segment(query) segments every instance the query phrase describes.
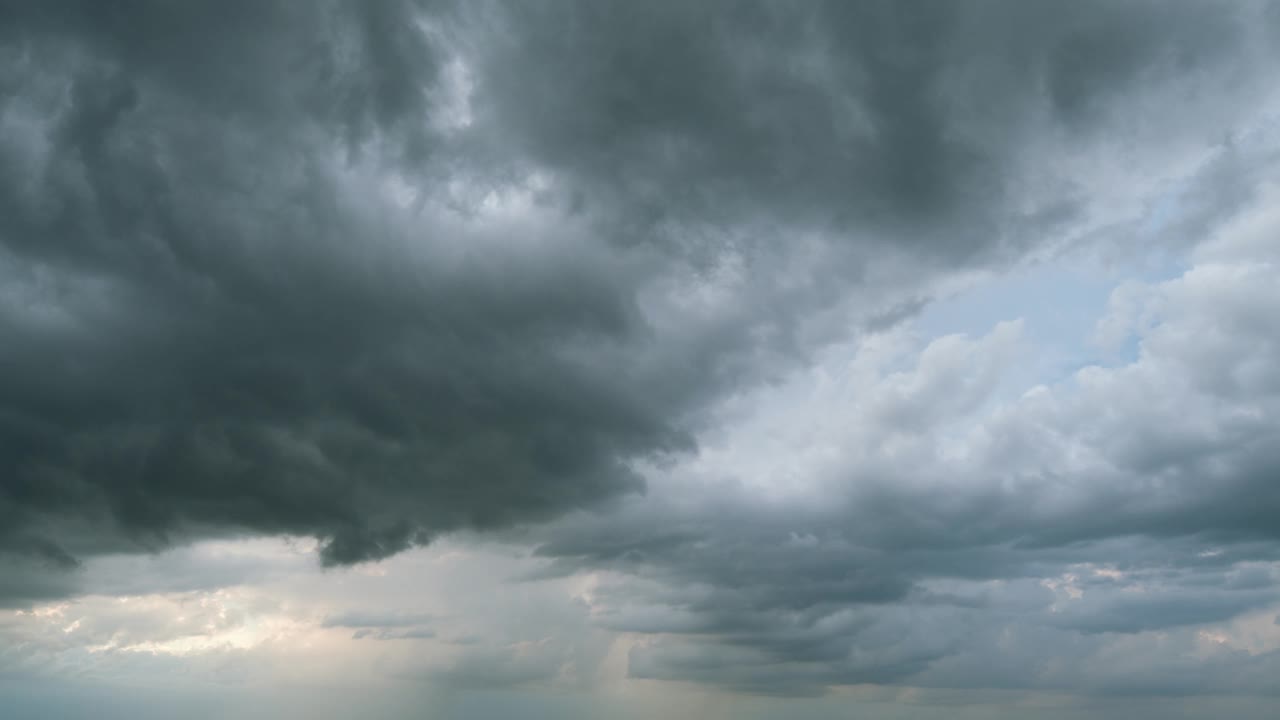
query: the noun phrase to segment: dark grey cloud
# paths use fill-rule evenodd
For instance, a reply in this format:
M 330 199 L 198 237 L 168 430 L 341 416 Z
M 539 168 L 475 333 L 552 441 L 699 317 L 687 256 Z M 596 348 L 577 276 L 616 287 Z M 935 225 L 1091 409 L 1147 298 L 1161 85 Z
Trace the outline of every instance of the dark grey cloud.
M 782 695 L 816 693 L 835 683 L 994 683 L 950 661 L 997 642 L 999 627 L 1026 627 L 1027 643 L 1181 627 L 1233 617 L 1273 600 L 1274 578 L 1242 578 L 1243 562 L 1275 559 L 1277 330 L 1265 268 L 1203 269 L 1168 287 L 1156 309 L 1179 321 L 1143 336 L 1153 362 L 1085 377 L 1084 389 L 1048 403 L 1031 397 L 1004 415 L 980 415 L 1010 363 L 1003 334 L 971 346 L 949 340 L 883 389 L 856 388 L 865 435 L 842 439 L 833 488 L 818 508 L 763 504 L 744 493 L 624 501 L 645 488 L 637 465 L 674 463 L 694 449 L 720 401 L 780 376 L 832 338 L 886 330 L 927 304 L 951 274 L 991 269 L 1079 241 L 1143 244 L 1106 214 L 1131 178 L 1230 139 L 1271 55 L 1264 5 L 988 2 L 478 4 L 474 3 L 0 3 L 0 560 L 0 603 L 21 604 L 82 589 L 65 571 L 90 554 L 150 551 L 196 538 L 258 533 L 316 536 L 327 565 L 381 558 L 457 529 L 505 530 L 538 544 L 553 573 L 600 568 L 623 576 L 613 594 L 602 590 L 596 621 L 612 629 L 665 636 L 632 652 L 631 673 Z M 1178 221 L 1182 236 L 1206 235 L 1241 208 L 1273 158 L 1224 151 Z M 524 684 L 553 676 L 583 653 L 569 642 L 532 654 L 481 643 L 444 676 L 466 686 Z M 1090 585 L 1086 603 L 1056 615 L 1050 580 L 1105 556 L 1125 574 L 1173 567 L 1175 594 L 1146 602 Z M 1013 653 L 999 661 L 1009 685 L 1062 688 L 1105 682 L 1038 666 Z M 329 623 L 387 639 L 430 634 L 425 622 L 351 615 Z M 941 428 L 970 420 L 980 426 L 965 463 L 950 461 L 934 442 Z M 1194 578 L 1239 580 L 1221 593 L 1187 589 Z
M 1271 585 L 1275 580 L 1268 578 L 1266 587 L 1255 589 L 1232 588 L 1218 592 L 1202 590 L 1198 593 L 1172 592 L 1162 588 L 1160 592 L 1143 596 L 1139 593 L 1132 593 L 1128 596 L 1112 597 L 1100 602 L 1072 603 L 1070 612 L 1060 613 L 1056 620 L 1062 627 L 1087 633 L 1123 632 L 1130 633 L 1192 625 L 1201 625 L 1233 618 L 1249 610 L 1263 608 L 1277 600 L 1277 593 Z M 1213 581 L 1222 580 L 1219 574 Z
M 354 154 L 379 151 L 413 167 L 427 148 L 438 55 L 407 4 L 310 6 L 249 3 L 228 8 L 125 5 L 10 9 L 4 43 L 17 68 L 6 84 L 5 111 L 17 127 L 3 149 L 19 161 L 5 180 L 4 268 L 11 292 L 4 309 L 3 513 L 5 549 L 65 563 L 81 552 L 160 547 L 181 537 L 241 530 L 319 535 L 327 562 L 344 563 L 390 554 L 448 527 L 500 525 L 584 505 L 639 487 L 619 461 L 688 443 L 673 419 L 682 408 L 611 381 L 627 367 L 590 364 L 591 355 L 644 342 L 627 261 L 556 237 L 573 229 L 506 227 L 497 232 L 549 236 L 542 249 L 519 246 L 544 240 L 501 236 L 487 245 L 459 221 L 446 228 L 425 217 L 386 220 L 387 204 L 356 172 Z M 457 253 L 432 252 L 448 242 L 463 246 Z
M 411 628 L 387 629 L 361 628 L 352 633 L 352 639 L 401 640 L 413 640 L 432 639 L 436 637 L 436 632 L 430 628 L 410 627 Z
M 1020 167 L 1045 131 L 1061 127 L 1082 136 L 1118 130 L 1108 113 L 1123 95 L 1166 82 L 1176 73 L 1239 62 L 1224 48 L 1242 32 L 1240 7 L 1166 8 L 1144 3 L 985 3 L 963 8 L 928 2 L 813 3 L 799 9 L 778 3 L 700 4 L 665 2 L 620 6 L 586 2 L 519 6 L 512 12 L 472 12 L 497 37 L 476 52 L 478 71 L 492 81 L 476 87 L 482 121 L 498 123 L 491 134 L 538 162 L 571 173 L 581 204 L 603 203 L 641 228 L 678 223 L 719 226 L 755 221 L 770 228 L 755 240 L 776 244 L 798 229 L 836 231 L 841 242 L 857 245 L 911 245 L 921 263 L 934 254 L 965 264 L 978 255 L 1033 241 L 1019 223 L 1063 221 L 1073 208 L 1058 198 L 1022 217 L 1007 205 L 1017 195 Z
M 352 639 L 401 640 L 411 640 L 432 639 L 437 637 L 437 631 L 429 626 L 437 619 L 430 615 L 421 613 L 349 611 L 328 616 L 321 622 L 321 626 L 327 628 L 349 628 L 353 630 Z
M 397 628 L 425 624 L 434 620 L 430 614 L 392 612 L 394 613 L 360 611 L 356 610 L 330 615 L 321 623 L 322 627 L 361 628 Z

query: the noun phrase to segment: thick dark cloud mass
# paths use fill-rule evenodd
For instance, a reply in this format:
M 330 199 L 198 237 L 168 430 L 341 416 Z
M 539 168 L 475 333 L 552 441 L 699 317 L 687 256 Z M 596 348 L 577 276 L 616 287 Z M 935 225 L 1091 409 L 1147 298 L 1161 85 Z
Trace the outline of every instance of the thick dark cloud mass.
M 89 554 L 151 550 L 195 538 L 244 533 L 314 535 L 329 565 L 382 558 L 450 530 L 509 528 L 603 505 L 644 489 L 635 467 L 691 450 L 713 402 L 778 374 L 839 333 L 891 325 L 923 305 L 951 273 L 991 269 L 1104 231 L 1124 175 L 1099 190 L 1082 167 L 1128 141 L 1130 169 L 1156 168 L 1170 147 L 1204 147 L 1236 132 L 1235 102 L 1257 89 L 1274 9 L 1250 4 L 994 2 L 673 3 L 0 2 L 0 569 L 0 601 L 21 602 L 75 591 L 57 572 Z M 1097 481 L 1080 500 L 1044 506 L 1038 491 L 960 493 L 946 506 L 885 481 L 805 530 L 825 549 L 803 557 L 760 549 L 795 523 L 764 512 L 749 527 L 638 528 L 632 545 L 621 527 L 544 546 L 545 554 L 602 565 L 642 556 L 706 589 L 684 622 L 766 656 L 818 664 L 818 674 L 768 673 L 781 690 L 907 676 L 946 652 L 934 645 L 835 668 L 825 664 L 857 617 L 833 633 L 806 619 L 813 608 L 901 600 L 951 561 L 938 547 L 956 539 L 969 549 L 947 575 L 1002 578 L 1024 561 L 1015 546 L 1057 547 L 1130 535 L 1275 540 L 1274 434 L 1243 421 L 1230 427 L 1251 451 L 1223 462 L 1203 447 L 1189 460 L 1181 436 L 1131 434 L 1133 446 L 1103 445 L 1123 476 L 1158 474 L 1180 491 L 1153 507 L 1126 484 Z M 1087 407 L 1048 415 L 988 447 L 974 478 L 1049 473 L 1031 428 L 1060 425 L 1079 435 Z M 715 656 L 639 659 L 636 671 L 757 687 Z M 1258 499 L 1250 506 L 1196 491 L 1207 472 Z M 885 423 L 921 421 L 933 400 L 884 409 Z M 1104 632 L 1130 605 L 1101 620 L 1064 616 L 1063 625 Z M 1199 231 L 1223 211 L 1224 201 L 1201 208 Z M 1242 369 L 1237 391 L 1271 379 Z M 785 633 L 759 614 L 791 612 Z
M 441 529 L 541 517 L 638 488 L 619 460 L 684 443 L 675 421 L 680 405 L 614 381 L 635 367 L 593 360 L 643 340 L 627 260 L 564 237 L 573 227 L 537 228 L 533 217 L 475 232 L 461 220 L 388 215 L 388 203 L 369 187 L 379 174 L 358 172 L 363 155 L 386 154 L 368 166 L 433 172 L 432 97 L 439 84 L 439 51 L 415 24 L 416 9 L 399 3 L 322 6 L 254 3 L 225 6 L 102 4 L 8 9 L 3 33 L 6 57 L 4 214 L 3 501 L 4 548 L 64 562 L 85 551 L 163 545 L 175 536 L 242 529 L 319 535 L 327 561 L 343 563 L 390 554 Z

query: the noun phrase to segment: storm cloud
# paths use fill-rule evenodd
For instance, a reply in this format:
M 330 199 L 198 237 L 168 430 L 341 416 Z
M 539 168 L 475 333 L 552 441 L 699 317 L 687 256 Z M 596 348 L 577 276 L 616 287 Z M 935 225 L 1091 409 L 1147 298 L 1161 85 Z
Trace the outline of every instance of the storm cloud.
M 421 609 L 345 607 L 307 621 L 365 639 L 451 643 L 467 650 L 448 667 L 403 665 L 467 687 L 538 685 L 603 661 L 601 633 L 644 638 L 625 651 L 629 676 L 791 698 L 862 684 L 1129 694 L 1272 693 L 1276 648 L 1203 656 L 1205 626 L 1243 621 L 1280 604 L 1280 298 L 1276 284 L 1280 8 L 1265 2 L 409 2 L 0 2 L 0 605 L 22 608 L 87 594 L 179 593 L 276 580 L 279 562 L 205 557 L 198 543 L 265 536 L 314 539 L 320 564 L 333 569 L 383 560 L 452 536 L 526 548 L 524 583 L 596 578 L 563 614 L 566 637 L 469 641 Z M 1020 274 L 1052 279 L 1086 261 L 1107 283 L 1088 356 L 1051 357 L 1043 328 L 1068 323 L 1076 297 L 1044 298 L 1025 288 L 979 313 L 963 306 L 967 291 Z M 973 316 L 971 327 L 921 332 L 950 308 Z M 1149 668 L 1154 632 L 1183 644 Z M 140 642 L 160 642 L 167 629 L 129 620 Z M 113 630 L 85 622 L 101 643 Z

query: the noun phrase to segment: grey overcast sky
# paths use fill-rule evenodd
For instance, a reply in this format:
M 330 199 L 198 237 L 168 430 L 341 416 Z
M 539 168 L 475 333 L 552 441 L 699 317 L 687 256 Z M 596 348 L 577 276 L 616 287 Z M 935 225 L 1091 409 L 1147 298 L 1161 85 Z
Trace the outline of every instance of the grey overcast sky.
M 1272 719 L 1280 688 L 1280 3 L 1245 0 L 537 1 L 0 0 L 0 717 L 26 718 L 328 718 L 480 720 L 489 718 Z

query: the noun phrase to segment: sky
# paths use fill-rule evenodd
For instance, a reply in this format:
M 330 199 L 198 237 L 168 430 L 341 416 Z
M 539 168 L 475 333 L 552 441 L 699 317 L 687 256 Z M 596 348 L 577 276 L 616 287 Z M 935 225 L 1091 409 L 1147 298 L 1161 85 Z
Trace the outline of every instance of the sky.
M 492 718 L 1094 719 L 1272 718 L 1280 689 L 1280 24 L 1280 3 L 1013 0 L 540 2 L 0 0 L 0 714 L 7 718 L 322 718 L 485 720 Z

